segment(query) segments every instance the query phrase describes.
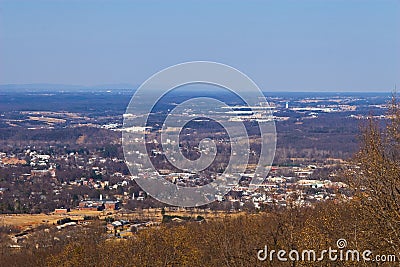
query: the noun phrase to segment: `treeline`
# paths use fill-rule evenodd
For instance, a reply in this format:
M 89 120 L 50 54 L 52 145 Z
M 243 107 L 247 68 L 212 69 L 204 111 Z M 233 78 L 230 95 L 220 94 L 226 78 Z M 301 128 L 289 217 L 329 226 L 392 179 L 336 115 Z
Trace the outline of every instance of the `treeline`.
M 328 158 L 336 158 L 347 159 L 351 158 L 358 149 L 360 141 L 357 137 L 359 134 L 362 121 L 352 118 L 347 118 L 343 113 L 334 113 L 330 114 L 321 114 L 320 117 L 313 119 L 292 119 L 276 123 L 277 131 L 277 149 L 275 159 L 275 164 L 282 164 L 288 161 L 289 158 L 306 158 L 310 161 L 322 161 Z
M 268 213 L 252 214 L 236 217 L 227 217 L 221 220 L 203 222 L 169 223 L 156 228 L 152 228 L 140 231 L 131 239 L 126 240 L 122 239 L 105 240 L 100 237 L 105 225 L 98 225 L 86 230 L 81 229 L 67 235 L 72 236 L 70 241 L 60 241 L 62 245 L 58 244 L 51 237 L 51 233 L 38 236 L 31 246 L 18 252 L 12 251 L 8 248 L 3 247 L 1 257 L 3 266 L 73 266 L 316 266 L 314 261 L 283 262 L 278 260 L 275 255 L 272 260 L 260 261 L 257 257 L 258 251 L 268 246 L 268 251 L 291 250 L 303 251 L 313 249 L 320 258 L 320 252 L 325 249 L 337 249 L 337 240 L 344 238 L 347 242 L 346 249 L 363 251 L 370 250 L 376 254 L 387 255 L 395 253 L 391 245 L 374 232 L 380 229 L 371 229 L 369 222 L 364 216 L 360 202 L 356 202 L 338 204 L 330 202 L 319 205 L 313 209 L 307 208 L 300 209 L 293 207 L 283 210 L 277 210 Z M 363 260 L 357 261 L 331 261 L 327 256 L 322 260 L 318 262 L 318 266 L 364 266 Z M 393 262 L 382 266 L 393 266 Z M 397 238 L 396 244 L 400 243 Z
M 55 146 L 55 150 L 59 147 L 66 149 L 81 151 L 98 147 L 102 145 L 104 146 L 112 144 L 120 143 L 121 134 L 120 133 L 104 129 L 83 126 L 85 127 L 54 129 L 29 129 L 16 127 L 8 128 L 0 128 L 0 150 L 3 152 L 11 152 L 13 153 L 18 152 L 18 148 L 23 148 L 27 146 L 35 146 L 37 149 L 48 150 L 50 146 Z M 78 140 L 83 137 L 83 142 Z M 56 153 L 60 151 L 52 151 Z

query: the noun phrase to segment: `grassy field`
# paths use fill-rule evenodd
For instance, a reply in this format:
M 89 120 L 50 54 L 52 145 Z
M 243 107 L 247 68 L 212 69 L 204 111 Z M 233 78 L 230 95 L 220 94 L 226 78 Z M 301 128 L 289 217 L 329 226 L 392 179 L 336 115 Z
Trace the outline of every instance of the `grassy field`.
M 30 226 L 31 227 L 35 227 L 39 225 L 56 223 L 56 221 L 66 216 L 61 215 L 57 215 L 37 214 L 32 215 L 30 214 L 13 214 L 9 215 L 1 215 L 0 218 L 0 224 L 5 225 L 9 225 L 18 227 L 22 228 Z
M 149 220 L 158 222 L 162 222 L 162 216 L 161 209 L 143 209 L 145 210 L 127 212 L 121 211 L 96 211 L 74 210 L 64 214 L 57 214 L 53 213 L 49 214 L 6 214 L 0 215 L 0 225 L 10 225 L 22 228 L 31 227 L 36 227 L 40 225 L 56 224 L 57 220 L 68 217 L 74 220 L 83 220 L 84 216 L 100 217 L 98 219 L 103 219 L 107 217 L 112 217 L 116 219 L 135 220 L 133 219 L 145 220 Z M 175 211 L 171 211 L 167 210 L 165 214 L 172 216 L 172 215 L 194 217 L 201 216 L 208 220 L 217 220 L 228 216 L 232 217 L 239 216 L 245 212 L 240 212 L 232 213 L 209 211 L 196 211 L 194 212 L 181 210 Z
M 51 224 L 56 224 L 57 220 L 59 220 L 66 217 L 70 217 L 71 219 L 82 220 L 84 216 L 100 216 L 103 212 L 95 211 L 84 211 L 74 210 L 65 214 L 6 214 L 0 215 L 0 225 L 10 225 L 22 228 L 27 227 L 36 227 L 40 225 Z

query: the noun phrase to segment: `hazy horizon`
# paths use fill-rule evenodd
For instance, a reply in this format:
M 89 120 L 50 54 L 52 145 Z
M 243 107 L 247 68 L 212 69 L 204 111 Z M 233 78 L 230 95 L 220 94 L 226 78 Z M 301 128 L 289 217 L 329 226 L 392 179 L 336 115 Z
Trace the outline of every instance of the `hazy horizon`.
M 39 84 L 0 84 L 0 92 L 39 92 L 37 93 L 44 92 L 103 92 L 108 91 L 108 90 L 117 92 L 128 91 L 134 93 L 140 85 L 121 84 L 121 87 L 117 84 L 105 85 L 96 85 L 88 86 L 68 84 Z M 301 93 L 310 93 L 333 94 L 353 94 L 363 93 L 372 94 L 389 94 L 396 93 L 396 90 L 378 91 L 367 91 L 363 90 L 345 91 L 336 90 L 338 91 L 314 90 L 262 90 L 262 92 L 267 94 L 270 93 L 294 93 L 292 94 Z M 197 89 L 201 92 L 202 90 L 201 88 Z

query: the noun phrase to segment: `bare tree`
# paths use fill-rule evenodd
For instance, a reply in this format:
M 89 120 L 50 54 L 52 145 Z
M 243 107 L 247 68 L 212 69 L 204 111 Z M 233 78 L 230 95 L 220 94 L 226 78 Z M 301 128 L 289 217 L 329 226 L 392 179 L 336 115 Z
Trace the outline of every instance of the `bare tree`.
M 369 223 L 369 229 L 365 229 L 378 244 L 384 240 L 390 248 L 398 250 L 400 247 L 400 106 L 395 96 L 393 97 L 387 117 L 386 125 L 382 126 L 375 120 L 371 117 L 363 130 L 362 139 L 362 146 L 360 150 L 356 155 L 354 160 L 355 166 L 351 169 L 351 174 L 353 185 L 356 190 L 356 194 L 360 202 L 364 217 Z

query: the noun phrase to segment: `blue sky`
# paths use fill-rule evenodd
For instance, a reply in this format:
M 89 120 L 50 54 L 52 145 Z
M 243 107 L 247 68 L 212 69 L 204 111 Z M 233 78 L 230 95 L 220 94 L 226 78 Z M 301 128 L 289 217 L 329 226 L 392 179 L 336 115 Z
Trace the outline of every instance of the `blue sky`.
M 192 60 L 207 60 L 221 62 L 237 68 L 248 75 L 265 91 L 391 91 L 396 83 L 400 87 L 400 0 L 327 0 L 225 1 L 220 0 L 184 1 L 120 1 L 62 0 L 42 1 L 0 0 L 0 84 L 45 83 L 91 85 L 126 83 L 138 85 L 156 72 L 171 65 Z

